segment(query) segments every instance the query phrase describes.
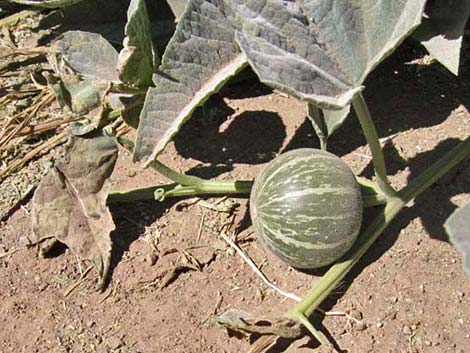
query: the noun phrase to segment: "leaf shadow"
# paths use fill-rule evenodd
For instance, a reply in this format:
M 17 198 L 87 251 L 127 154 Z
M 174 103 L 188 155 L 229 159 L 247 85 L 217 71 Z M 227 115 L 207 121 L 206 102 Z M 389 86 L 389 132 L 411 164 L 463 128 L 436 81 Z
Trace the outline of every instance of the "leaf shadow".
M 210 166 L 200 166 L 192 169 L 189 173 L 203 177 L 213 177 L 223 172 L 232 171 L 234 163 L 259 164 L 271 161 L 279 151 L 286 136 L 285 126 L 277 113 L 268 111 L 245 111 L 229 122 L 228 126 L 221 130 L 219 126 L 203 125 L 198 121 L 193 119 L 183 126 L 179 134 L 174 139 L 175 147 L 181 157 L 196 159 Z
M 105 284 L 106 287 L 111 280 L 113 272 L 121 260 L 125 252 L 129 250 L 131 244 L 144 234 L 147 227 L 154 223 L 160 217 L 170 208 L 180 201 L 177 197 L 163 202 L 152 201 L 142 202 L 134 202 L 130 208 L 129 204 L 119 203 L 109 205 L 110 210 L 117 228 L 111 234 L 111 238 L 113 243 L 110 268 L 108 277 Z

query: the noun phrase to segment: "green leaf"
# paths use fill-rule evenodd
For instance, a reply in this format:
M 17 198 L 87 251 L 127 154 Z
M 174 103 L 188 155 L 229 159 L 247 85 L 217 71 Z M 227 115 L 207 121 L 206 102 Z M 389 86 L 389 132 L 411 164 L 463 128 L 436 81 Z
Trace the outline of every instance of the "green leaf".
M 49 51 L 49 55 L 55 62 L 55 70 L 59 72 L 63 71 L 63 66 L 69 67 L 76 73 L 86 77 L 102 79 L 108 81 L 119 82 L 119 79 L 117 70 L 118 54 L 114 47 L 105 39 L 101 35 L 93 33 L 80 31 L 68 31 L 58 40 L 54 44 Z
M 63 8 L 58 11 L 52 12 L 41 20 L 41 27 L 47 29 L 53 27 L 59 27 L 61 32 L 69 30 L 80 30 L 90 32 L 99 33 L 109 41 L 114 44 L 121 45 L 125 37 L 124 31 L 127 21 L 127 13 L 130 1 L 128 0 L 85 0 L 74 5 Z M 164 48 L 173 34 L 176 26 L 173 13 L 165 0 L 154 0 L 146 2 L 150 20 L 152 23 L 152 38 L 157 49 L 162 53 Z
M 465 26 L 470 14 L 470 0 L 436 0 L 429 3 L 425 11 L 426 17 L 413 35 L 427 50 L 433 58 L 437 60 L 457 77 L 458 73 L 460 60 L 460 53 Z
M 156 67 L 159 62 L 154 62 L 154 58 L 157 58 L 153 45 L 151 36 L 150 23 L 146 6 L 144 0 L 131 0 L 128 10 L 128 21 L 125 28 L 126 37 L 123 43 L 124 48 L 119 54 L 118 70 L 121 81 L 131 86 L 146 87 L 152 85 L 152 78 L 154 70 L 154 63 Z
M 346 106 L 357 92 L 361 90 L 361 86 L 368 74 L 387 56 L 420 24 L 425 0 L 380 1 L 374 0 L 357 0 L 349 1 L 327 0 L 310 0 L 290 2 L 284 2 L 276 0 L 249 0 L 237 6 L 238 15 L 242 25 L 242 31 L 237 31 L 236 39 L 253 69 L 264 83 L 325 109 L 340 109 Z
M 450 241 L 462 254 L 464 258 L 464 269 L 467 274 L 470 275 L 470 203 L 468 203 L 461 207 L 460 207 L 455 211 L 452 214 L 447 220 L 445 224 L 445 228 L 449 236 Z
M 178 24 L 175 34 L 172 38 L 164 54 L 161 66 L 154 77 L 155 88 L 151 87 L 148 91 L 141 115 L 134 155 L 134 159 L 141 159 L 148 156 L 147 164 L 153 161 L 177 132 L 182 124 L 188 119 L 196 108 L 201 105 L 228 80 L 247 65 L 246 57 L 239 50 L 234 41 L 234 13 L 224 0 L 191 0 L 188 4 L 185 12 Z
M 84 0 L 11 0 L 12 2 L 20 4 L 34 6 L 46 8 L 58 8 L 73 5 L 82 1 Z
M 332 110 L 320 109 L 315 106 L 311 104 L 308 104 L 308 111 L 307 115 L 310 120 L 319 139 L 322 147 L 322 149 L 326 150 L 327 142 L 328 138 L 333 134 L 336 129 L 340 127 L 348 115 L 350 111 L 350 105 L 348 105 L 344 108 L 340 110 Z

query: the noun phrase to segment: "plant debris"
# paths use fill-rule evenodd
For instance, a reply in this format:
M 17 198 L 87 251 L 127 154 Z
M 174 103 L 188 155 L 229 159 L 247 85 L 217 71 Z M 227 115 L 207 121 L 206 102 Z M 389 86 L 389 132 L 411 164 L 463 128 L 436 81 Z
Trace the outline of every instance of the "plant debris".
M 72 136 L 68 146 L 66 156 L 56 164 L 42 180 L 33 198 L 31 243 L 37 244 L 41 255 L 46 254 L 57 241 L 65 244 L 82 259 L 91 261 L 97 270 L 100 277 L 99 286 L 102 290 L 109 269 L 112 243 L 109 233 L 116 228 L 106 204 L 107 194 L 105 184 L 114 167 L 117 157 L 117 146 L 114 138 L 94 132 L 85 136 Z

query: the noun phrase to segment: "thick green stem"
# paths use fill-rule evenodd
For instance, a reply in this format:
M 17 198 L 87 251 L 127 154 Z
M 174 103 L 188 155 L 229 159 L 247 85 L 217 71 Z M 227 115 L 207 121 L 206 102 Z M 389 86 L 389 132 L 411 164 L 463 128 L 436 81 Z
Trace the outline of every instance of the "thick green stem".
M 150 200 L 157 200 L 161 201 L 169 197 L 197 196 L 201 195 L 236 194 L 249 194 L 251 190 L 253 182 L 251 181 L 206 181 L 206 182 L 197 186 L 184 186 L 177 183 L 161 185 L 144 188 L 121 191 L 113 191 L 109 193 L 107 201 L 108 203 L 125 202 L 130 202 Z
M 164 176 L 178 184 L 185 185 L 198 186 L 203 184 L 207 182 L 207 181 L 201 178 L 180 173 L 170 168 L 157 160 L 156 160 L 150 164 L 154 169 Z
M 428 188 L 450 170 L 470 154 L 470 138 L 468 138 L 461 142 L 454 148 L 444 156 L 442 157 L 424 172 L 415 178 L 405 187 L 399 192 L 400 198 L 406 202 L 408 202 L 414 198 L 419 194 Z
M 390 198 L 396 197 L 396 191 L 391 186 L 388 180 L 384 157 L 376 129 L 371 117 L 368 107 L 361 93 L 357 93 L 352 102 L 368 144 L 371 150 L 375 172 L 376 173 L 377 183 L 385 195 Z
M 216 195 L 223 194 L 227 195 L 242 194 L 249 194 L 253 185 L 253 181 L 246 180 L 232 181 L 217 181 L 203 180 L 203 182 L 196 185 L 183 185 L 176 183 L 153 186 L 145 188 L 140 188 L 122 191 L 113 191 L 109 193 L 107 201 L 110 203 L 122 202 L 120 203 L 130 202 L 152 200 L 162 200 L 169 197 L 198 196 L 201 195 Z M 365 208 L 377 206 L 386 204 L 387 200 L 374 183 L 364 178 L 358 178 L 363 196 L 363 204 Z
M 429 187 L 441 177 L 470 154 L 470 138 L 462 142 L 415 179 L 407 186 L 399 192 L 400 198 L 395 197 L 390 199 L 385 207 L 359 237 L 352 249 L 337 263 L 330 268 L 320 280 L 307 294 L 302 301 L 295 305 L 287 315 L 294 319 L 298 319 L 302 316 L 310 316 L 321 303 L 335 288 L 362 256 L 378 238 L 383 231 L 405 205 L 407 203 Z

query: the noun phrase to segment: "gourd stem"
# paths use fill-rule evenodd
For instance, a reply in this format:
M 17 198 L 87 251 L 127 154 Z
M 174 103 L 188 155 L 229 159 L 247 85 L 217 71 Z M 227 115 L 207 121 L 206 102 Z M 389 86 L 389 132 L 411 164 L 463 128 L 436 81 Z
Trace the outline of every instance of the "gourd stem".
M 323 336 L 312 324 L 306 316 L 301 313 L 296 313 L 295 319 L 293 316 L 292 318 L 304 325 L 308 330 L 321 344 L 326 345 L 327 343 L 326 339 Z
M 361 92 L 355 95 L 352 102 L 362 129 L 363 131 L 372 154 L 374 168 L 378 184 L 385 195 L 390 198 L 396 197 L 397 195 L 396 191 L 392 188 L 387 178 L 387 174 L 383 152 L 380 143 L 376 129 L 371 117 L 369 110 Z
M 178 184 L 195 186 L 200 185 L 207 181 L 203 179 L 198 177 L 182 174 L 174 170 L 162 163 L 155 159 L 150 165 L 158 172 L 164 176 Z
M 462 141 L 454 148 L 443 157 L 441 158 L 430 167 L 414 179 L 398 193 L 400 198 L 406 203 L 428 188 L 450 170 L 470 154 L 470 138 Z
M 298 318 L 301 313 L 306 317 L 310 316 L 321 303 L 336 287 L 354 265 L 377 239 L 384 230 L 404 206 L 408 202 L 428 188 L 441 177 L 460 162 L 470 155 L 470 137 L 464 141 L 460 142 L 457 146 L 412 181 L 398 193 L 399 197 L 392 198 L 359 237 L 352 249 L 339 262 L 332 266 L 310 291 L 306 295 L 303 300 L 295 305 L 287 315 L 293 319 Z
M 107 201 L 108 203 L 125 202 L 130 202 L 150 200 L 157 200 L 161 201 L 169 197 L 175 197 L 224 194 L 249 194 L 251 190 L 253 182 L 249 181 L 237 180 L 239 181 L 206 181 L 203 183 L 196 186 L 189 185 L 181 185 L 177 183 L 167 184 L 122 191 L 113 191 L 109 193 Z
M 161 201 L 166 198 L 171 197 L 196 196 L 202 195 L 237 194 L 249 194 L 253 185 L 253 181 L 247 180 L 225 181 L 213 181 L 200 179 L 204 181 L 196 185 L 182 185 L 177 183 L 158 185 L 144 188 L 140 188 L 121 191 L 111 191 L 108 195 L 107 203 L 111 203 L 122 202 L 120 203 L 152 200 L 157 200 Z M 363 196 L 363 204 L 365 208 L 386 204 L 387 200 L 385 196 L 379 191 L 374 183 L 364 178 L 358 178 L 358 182 L 361 187 L 361 192 Z

